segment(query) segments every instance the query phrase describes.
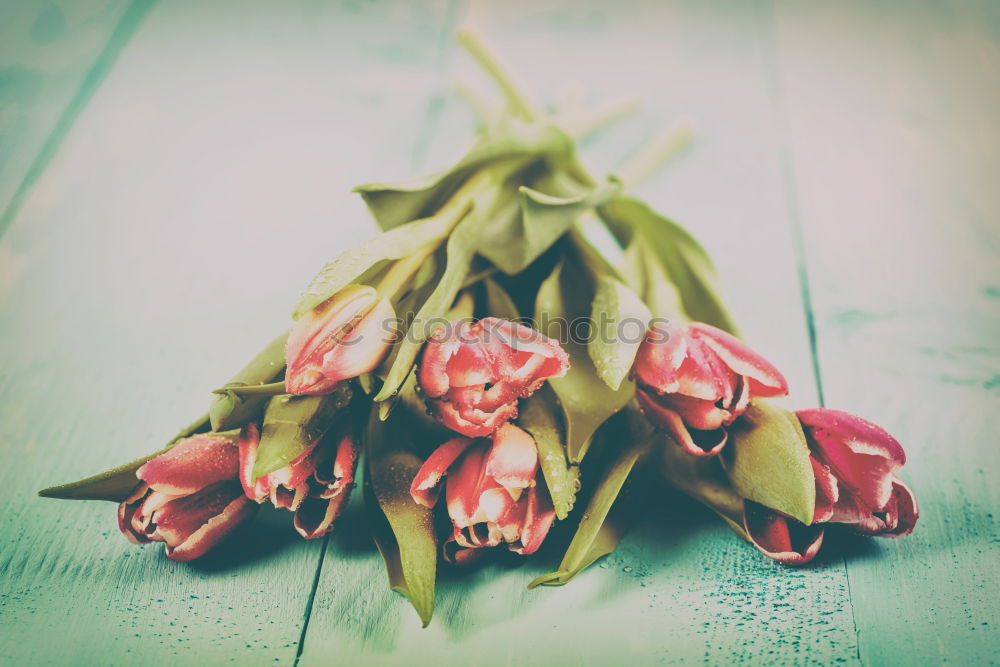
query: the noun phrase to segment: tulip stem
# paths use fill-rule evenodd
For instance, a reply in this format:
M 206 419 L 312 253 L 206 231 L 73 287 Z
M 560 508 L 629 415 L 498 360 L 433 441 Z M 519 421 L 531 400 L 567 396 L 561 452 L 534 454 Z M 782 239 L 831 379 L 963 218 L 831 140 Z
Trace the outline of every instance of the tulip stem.
M 274 396 L 287 393 L 286 386 L 284 381 L 255 385 L 227 385 L 221 388 L 213 390 L 212 393 L 222 395 L 234 395 L 238 397 L 259 395 L 270 396 Z
M 458 33 L 458 40 L 465 48 L 491 76 L 501 88 L 510 105 L 514 111 L 529 121 L 536 121 L 541 115 L 521 89 L 514 81 L 510 73 L 501 63 L 495 51 L 484 40 L 480 34 L 470 28 L 463 28 Z
M 409 284 L 412 277 L 420 268 L 426 260 L 438 247 L 439 243 L 435 241 L 427 244 L 409 256 L 395 261 L 381 279 L 375 287 L 377 294 L 392 301 L 402 289 Z
M 650 141 L 631 157 L 616 171 L 626 189 L 633 189 L 648 179 L 659 167 L 682 151 L 691 142 L 696 124 L 692 118 L 684 116 L 670 122 Z

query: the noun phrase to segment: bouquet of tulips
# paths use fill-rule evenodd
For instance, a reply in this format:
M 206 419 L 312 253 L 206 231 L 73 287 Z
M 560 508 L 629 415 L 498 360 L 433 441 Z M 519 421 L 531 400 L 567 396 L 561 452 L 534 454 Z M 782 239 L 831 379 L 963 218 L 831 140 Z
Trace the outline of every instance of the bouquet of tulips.
M 114 500 L 121 532 L 134 543 L 163 542 L 168 558 L 183 562 L 205 555 L 266 502 L 292 513 L 294 528 L 307 540 L 327 535 L 361 479 L 370 530 L 387 567 L 389 584 L 409 599 L 426 625 L 432 614 L 437 565 L 467 563 L 499 548 L 530 556 L 544 543 L 555 522 L 569 522 L 571 537 L 559 567 L 531 584 L 563 585 L 594 561 L 613 551 L 635 513 L 629 506 L 629 476 L 686 493 L 718 513 L 736 533 L 769 557 L 791 566 L 808 562 L 820 548 L 826 523 L 845 524 L 864 535 L 901 536 L 911 532 L 919 514 L 914 496 L 895 474 L 906 460 L 901 446 L 883 429 L 851 414 L 821 408 L 791 412 L 766 401 L 789 394 L 783 374 L 741 340 L 719 296 L 716 274 L 704 250 L 683 228 L 623 191 L 630 179 L 592 177 L 576 158 L 575 139 L 587 130 L 534 110 L 480 40 L 468 32 L 461 39 L 506 91 L 509 108 L 484 126 L 472 147 L 450 170 L 411 182 L 366 184 L 357 188 L 383 233 L 333 259 L 317 275 L 294 308 L 294 324 L 217 390 L 207 412 L 157 453 L 87 479 L 40 492 L 46 497 Z M 657 162 L 656 148 L 637 159 L 646 169 Z

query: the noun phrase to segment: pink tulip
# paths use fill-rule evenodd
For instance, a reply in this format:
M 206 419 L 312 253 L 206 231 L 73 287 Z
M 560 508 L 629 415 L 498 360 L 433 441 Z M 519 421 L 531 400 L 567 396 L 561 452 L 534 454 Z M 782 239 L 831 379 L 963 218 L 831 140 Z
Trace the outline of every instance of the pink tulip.
M 447 511 L 453 526 L 453 533 L 445 545 L 445 554 L 452 561 L 465 562 L 477 554 L 474 550 L 506 544 L 510 550 L 520 554 L 533 554 L 543 542 L 555 518 L 553 505 L 539 467 L 537 446 L 530 434 L 510 423 L 506 423 L 493 434 L 492 438 L 473 439 L 458 437 L 444 443 L 433 452 L 418 472 L 411 486 L 411 495 L 415 501 L 431 508 L 437 503 L 439 483 L 445 477 Z
M 136 475 L 141 481 L 131 496 L 119 505 L 118 516 L 119 526 L 126 538 L 135 543 L 164 542 L 167 557 L 176 561 L 188 561 L 200 557 L 217 544 L 243 521 L 251 516 L 257 507 L 245 497 L 237 480 L 239 461 L 238 446 L 228 438 L 209 434 L 192 436 L 151 460 L 137 470 Z
M 879 426 L 845 412 L 826 409 L 814 409 L 796 412 L 805 432 L 816 483 L 816 503 L 812 526 L 807 526 L 762 506 L 747 502 L 744 514 L 744 526 L 751 539 L 762 552 L 780 562 L 795 565 L 806 563 L 814 557 L 822 542 L 824 523 L 849 524 L 858 534 L 887 537 L 899 537 L 911 533 L 919 516 L 917 503 L 912 491 L 894 474 L 905 462 L 905 454 L 900 444 Z
M 386 356 L 393 342 L 394 309 L 388 299 L 380 296 L 373 287 L 358 285 L 350 285 L 299 318 L 289 334 L 286 350 L 287 371 L 285 376 L 286 392 L 295 395 L 318 395 L 330 393 L 340 381 L 352 378 L 374 370 Z
M 564 376 L 569 367 L 568 355 L 557 342 L 532 329 L 508 320 L 486 318 L 474 324 L 456 320 L 438 330 L 425 345 L 419 370 L 419 383 L 436 418 L 447 427 L 469 437 L 488 436 L 517 415 L 517 400 L 532 395 L 548 378 Z
M 260 438 L 259 430 L 256 424 L 248 424 L 241 432 L 239 442 L 239 478 L 246 496 L 260 504 L 268 500 L 277 508 L 294 512 L 294 528 L 306 539 L 321 537 L 328 532 L 345 504 L 353 485 L 358 455 L 357 446 L 346 424 L 331 429 L 291 463 L 256 480 L 252 480 L 252 471 L 256 461 Z
M 634 366 L 639 405 L 650 421 L 668 432 L 685 451 L 695 456 L 712 456 L 721 451 L 728 438 L 726 427 L 743 414 L 753 398 L 770 398 L 788 395 L 787 381 L 777 369 L 735 337 L 710 325 L 694 322 L 685 326 L 662 323 L 652 326 L 638 352 Z

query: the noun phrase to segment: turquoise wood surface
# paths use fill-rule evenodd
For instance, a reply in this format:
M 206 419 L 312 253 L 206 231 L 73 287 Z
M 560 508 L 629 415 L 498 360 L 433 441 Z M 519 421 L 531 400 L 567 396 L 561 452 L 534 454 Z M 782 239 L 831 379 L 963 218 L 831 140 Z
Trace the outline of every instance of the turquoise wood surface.
M 421 664 L 447 661 L 474 664 L 670 664 L 993 664 L 1000 661 L 997 511 L 1000 299 L 1000 129 L 1000 19 L 994 3 L 601 2 L 594 0 L 493 3 L 325 3 L 302 1 L 282 3 L 117 2 L 8 4 L 0 7 L 0 207 L 9 212 L 0 244 L 0 451 L 7 462 L 0 499 L 0 664 Z M 567 80 L 594 101 L 641 95 L 646 110 L 588 144 L 585 155 L 595 171 L 612 170 L 675 113 L 697 118 L 698 141 L 637 193 L 694 230 L 717 260 L 733 311 L 750 341 L 788 374 L 792 407 L 827 403 L 886 425 L 907 447 L 906 479 L 918 494 L 923 514 L 915 534 L 902 541 L 841 540 L 809 567 L 794 571 L 768 562 L 692 502 L 666 494 L 617 552 L 564 588 L 526 591 L 525 583 L 554 564 L 555 552 L 443 576 L 434 623 L 425 631 L 403 599 L 387 590 L 381 562 L 364 534 L 359 502 L 354 502 L 330 539 L 309 543 L 295 539 L 283 515 L 265 514 L 227 548 L 194 565 L 173 564 L 153 545 L 139 550 L 119 537 L 111 504 L 58 502 L 33 497 L 42 486 L 83 476 L 150 450 L 205 408 L 208 392 L 284 325 L 298 292 L 325 259 L 374 231 L 349 186 L 445 165 L 466 143 L 475 121 L 453 91 L 457 79 L 488 90 L 449 35 L 463 18 L 477 21 L 539 100 L 572 97 Z M 25 70 L 40 72 L 41 88 L 15 76 Z

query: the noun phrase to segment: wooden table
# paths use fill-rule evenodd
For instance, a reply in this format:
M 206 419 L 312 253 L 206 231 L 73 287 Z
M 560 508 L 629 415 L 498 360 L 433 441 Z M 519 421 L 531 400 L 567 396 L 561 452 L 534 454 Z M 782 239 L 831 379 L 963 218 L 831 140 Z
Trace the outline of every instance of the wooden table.
M 169 562 L 156 545 L 137 550 L 118 535 L 111 504 L 58 502 L 34 497 L 36 489 L 89 474 L 151 450 L 205 407 L 208 393 L 282 326 L 300 289 L 329 256 L 374 232 L 349 186 L 442 166 L 459 153 L 475 123 L 454 92 L 454 81 L 484 82 L 452 40 L 453 29 L 470 11 L 463 2 L 154 2 L 143 0 L 6 3 L 0 11 L 0 448 L 4 467 L 0 491 L 0 663 L 7 664 L 466 664 L 995 664 L 999 659 L 998 487 L 1000 412 L 1000 15 L 996 2 L 684 2 L 518 1 L 477 7 L 478 22 L 539 99 L 552 100 L 568 80 L 594 102 L 641 95 L 647 109 L 586 146 L 594 169 L 611 171 L 675 113 L 691 113 L 700 125 L 695 145 L 637 192 L 699 235 L 717 261 L 729 300 L 748 340 L 785 371 L 793 387 L 792 407 L 823 404 L 859 413 L 889 428 L 908 449 L 905 477 L 919 496 L 923 514 L 915 535 L 900 541 L 853 541 L 832 545 L 813 566 L 790 570 L 766 560 L 697 505 L 667 495 L 617 552 L 564 588 L 527 591 L 524 584 L 552 566 L 554 555 L 443 577 L 433 624 L 424 631 L 403 599 L 389 591 L 355 503 L 329 540 L 294 540 L 284 516 L 266 515 L 230 547 L 192 566 Z

